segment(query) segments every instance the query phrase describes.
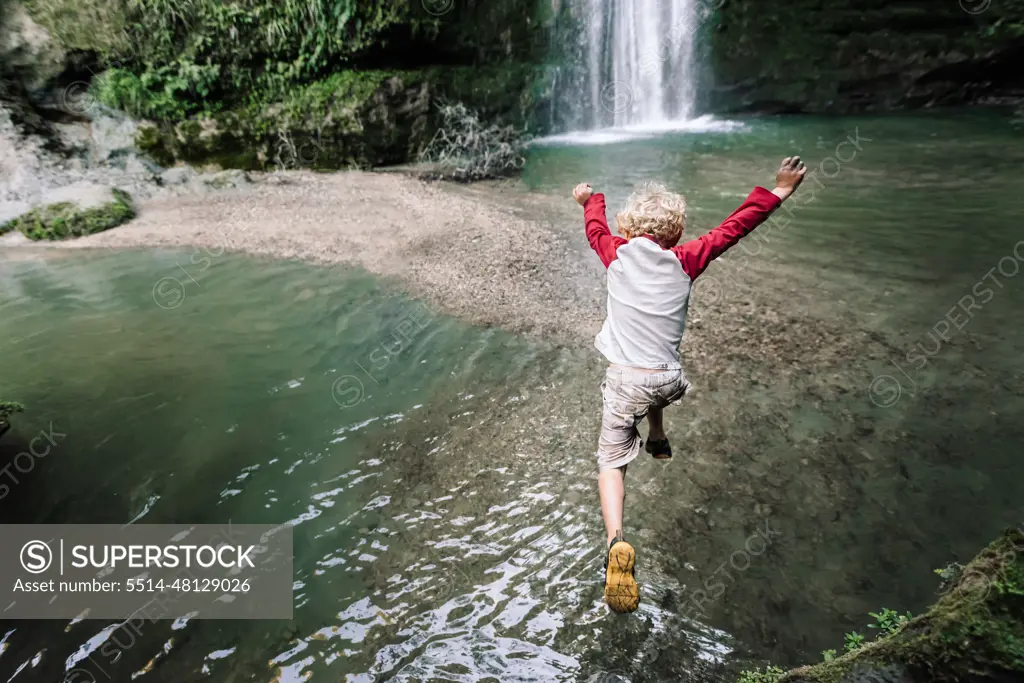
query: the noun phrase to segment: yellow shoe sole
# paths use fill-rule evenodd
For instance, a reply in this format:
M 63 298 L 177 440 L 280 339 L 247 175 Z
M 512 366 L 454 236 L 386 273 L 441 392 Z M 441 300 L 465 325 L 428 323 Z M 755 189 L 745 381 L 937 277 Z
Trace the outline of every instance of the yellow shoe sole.
M 631 545 L 623 541 L 619 541 L 612 546 L 609 552 L 606 573 L 605 599 L 610 608 L 614 611 L 621 613 L 627 613 L 635 611 L 638 607 L 639 601 L 639 588 L 633 574 L 635 562 L 635 550 Z

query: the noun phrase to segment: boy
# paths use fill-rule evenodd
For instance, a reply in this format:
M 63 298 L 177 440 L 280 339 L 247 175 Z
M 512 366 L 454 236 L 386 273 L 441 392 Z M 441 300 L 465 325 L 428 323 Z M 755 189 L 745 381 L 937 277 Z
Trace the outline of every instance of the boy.
M 757 186 L 734 213 L 708 234 L 677 247 L 685 226 L 685 198 L 653 183 L 634 193 L 616 219 L 621 238 L 611 235 L 605 216 L 604 194 L 594 194 L 587 183 L 574 188 L 574 199 L 584 207 L 587 239 L 607 269 L 607 318 L 594 343 L 610 363 L 602 387 L 604 410 L 597 454 L 600 497 L 608 544 L 605 596 L 610 607 L 617 612 L 633 612 L 639 604 L 639 589 L 634 576 L 635 550 L 623 539 L 622 522 L 626 465 L 638 456 L 642 441 L 636 426 L 646 417 L 650 425 L 646 451 L 656 459 L 667 460 L 673 455 L 664 431 L 662 409 L 686 395 L 689 385 L 680 366 L 679 347 L 683 334 L 692 284 L 711 262 L 762 223 L 801 184 L 807 169 L 797 156 L 783 159 L 774 191 Z

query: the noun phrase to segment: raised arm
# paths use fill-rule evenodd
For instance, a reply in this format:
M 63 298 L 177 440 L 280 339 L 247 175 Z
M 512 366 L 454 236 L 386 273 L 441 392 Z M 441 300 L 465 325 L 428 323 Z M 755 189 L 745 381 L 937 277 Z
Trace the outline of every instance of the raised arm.
M 616 259 L 616 249 L 627 242 L 624 238 L 612 235 L 607 223 L 605 198 L 602 193 L 591 194 L 590 185 L 582 184 L 574 189 L 574 198 L 584 207 L 585 229 L 588 240 L 592 248 L 597 254 L 606 268 Z
M 807 170 L 798 157 L 784 159 L 777 176 L 777 186 L 772 192 L 762 187 L 756 187 L 741 205 L 721 224 L 705 235 L 682 245 L 672 248 L 687 275 L 694 281 L 709 265 L 712 261 L 733 246 L 767 219 L 776 208 L 796 190 Z

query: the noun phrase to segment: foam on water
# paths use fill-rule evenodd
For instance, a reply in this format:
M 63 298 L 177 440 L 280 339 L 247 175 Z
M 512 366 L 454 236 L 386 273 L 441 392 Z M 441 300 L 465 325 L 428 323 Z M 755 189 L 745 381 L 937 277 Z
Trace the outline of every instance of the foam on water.
M 653 138 L 672 133 L 717 133 L 743 131 L 748 128 L 742 122 L 718 119 L 711 115 L 704 115 L 693 119 L 640 124 L 587 131 L 576 131 L 544 137 L 533 141 L 532 144 L 540 146 L 588 146 L 613 144 L 646 138 Z

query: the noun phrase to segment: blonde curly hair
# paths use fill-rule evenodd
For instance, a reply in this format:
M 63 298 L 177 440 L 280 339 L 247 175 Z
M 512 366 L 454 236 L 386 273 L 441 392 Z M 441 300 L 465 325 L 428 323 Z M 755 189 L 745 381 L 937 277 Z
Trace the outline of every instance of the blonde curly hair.
M 682 195 L 668 191 L 666 187 L 657 183 L 646 183 L 631 194 L 623 210 L 615 216 L 619 233 L 628 239 L 642 235 L 651 235 L 660 243 L 675 244 L 681 237 L 685 228 L 686 201 Z

